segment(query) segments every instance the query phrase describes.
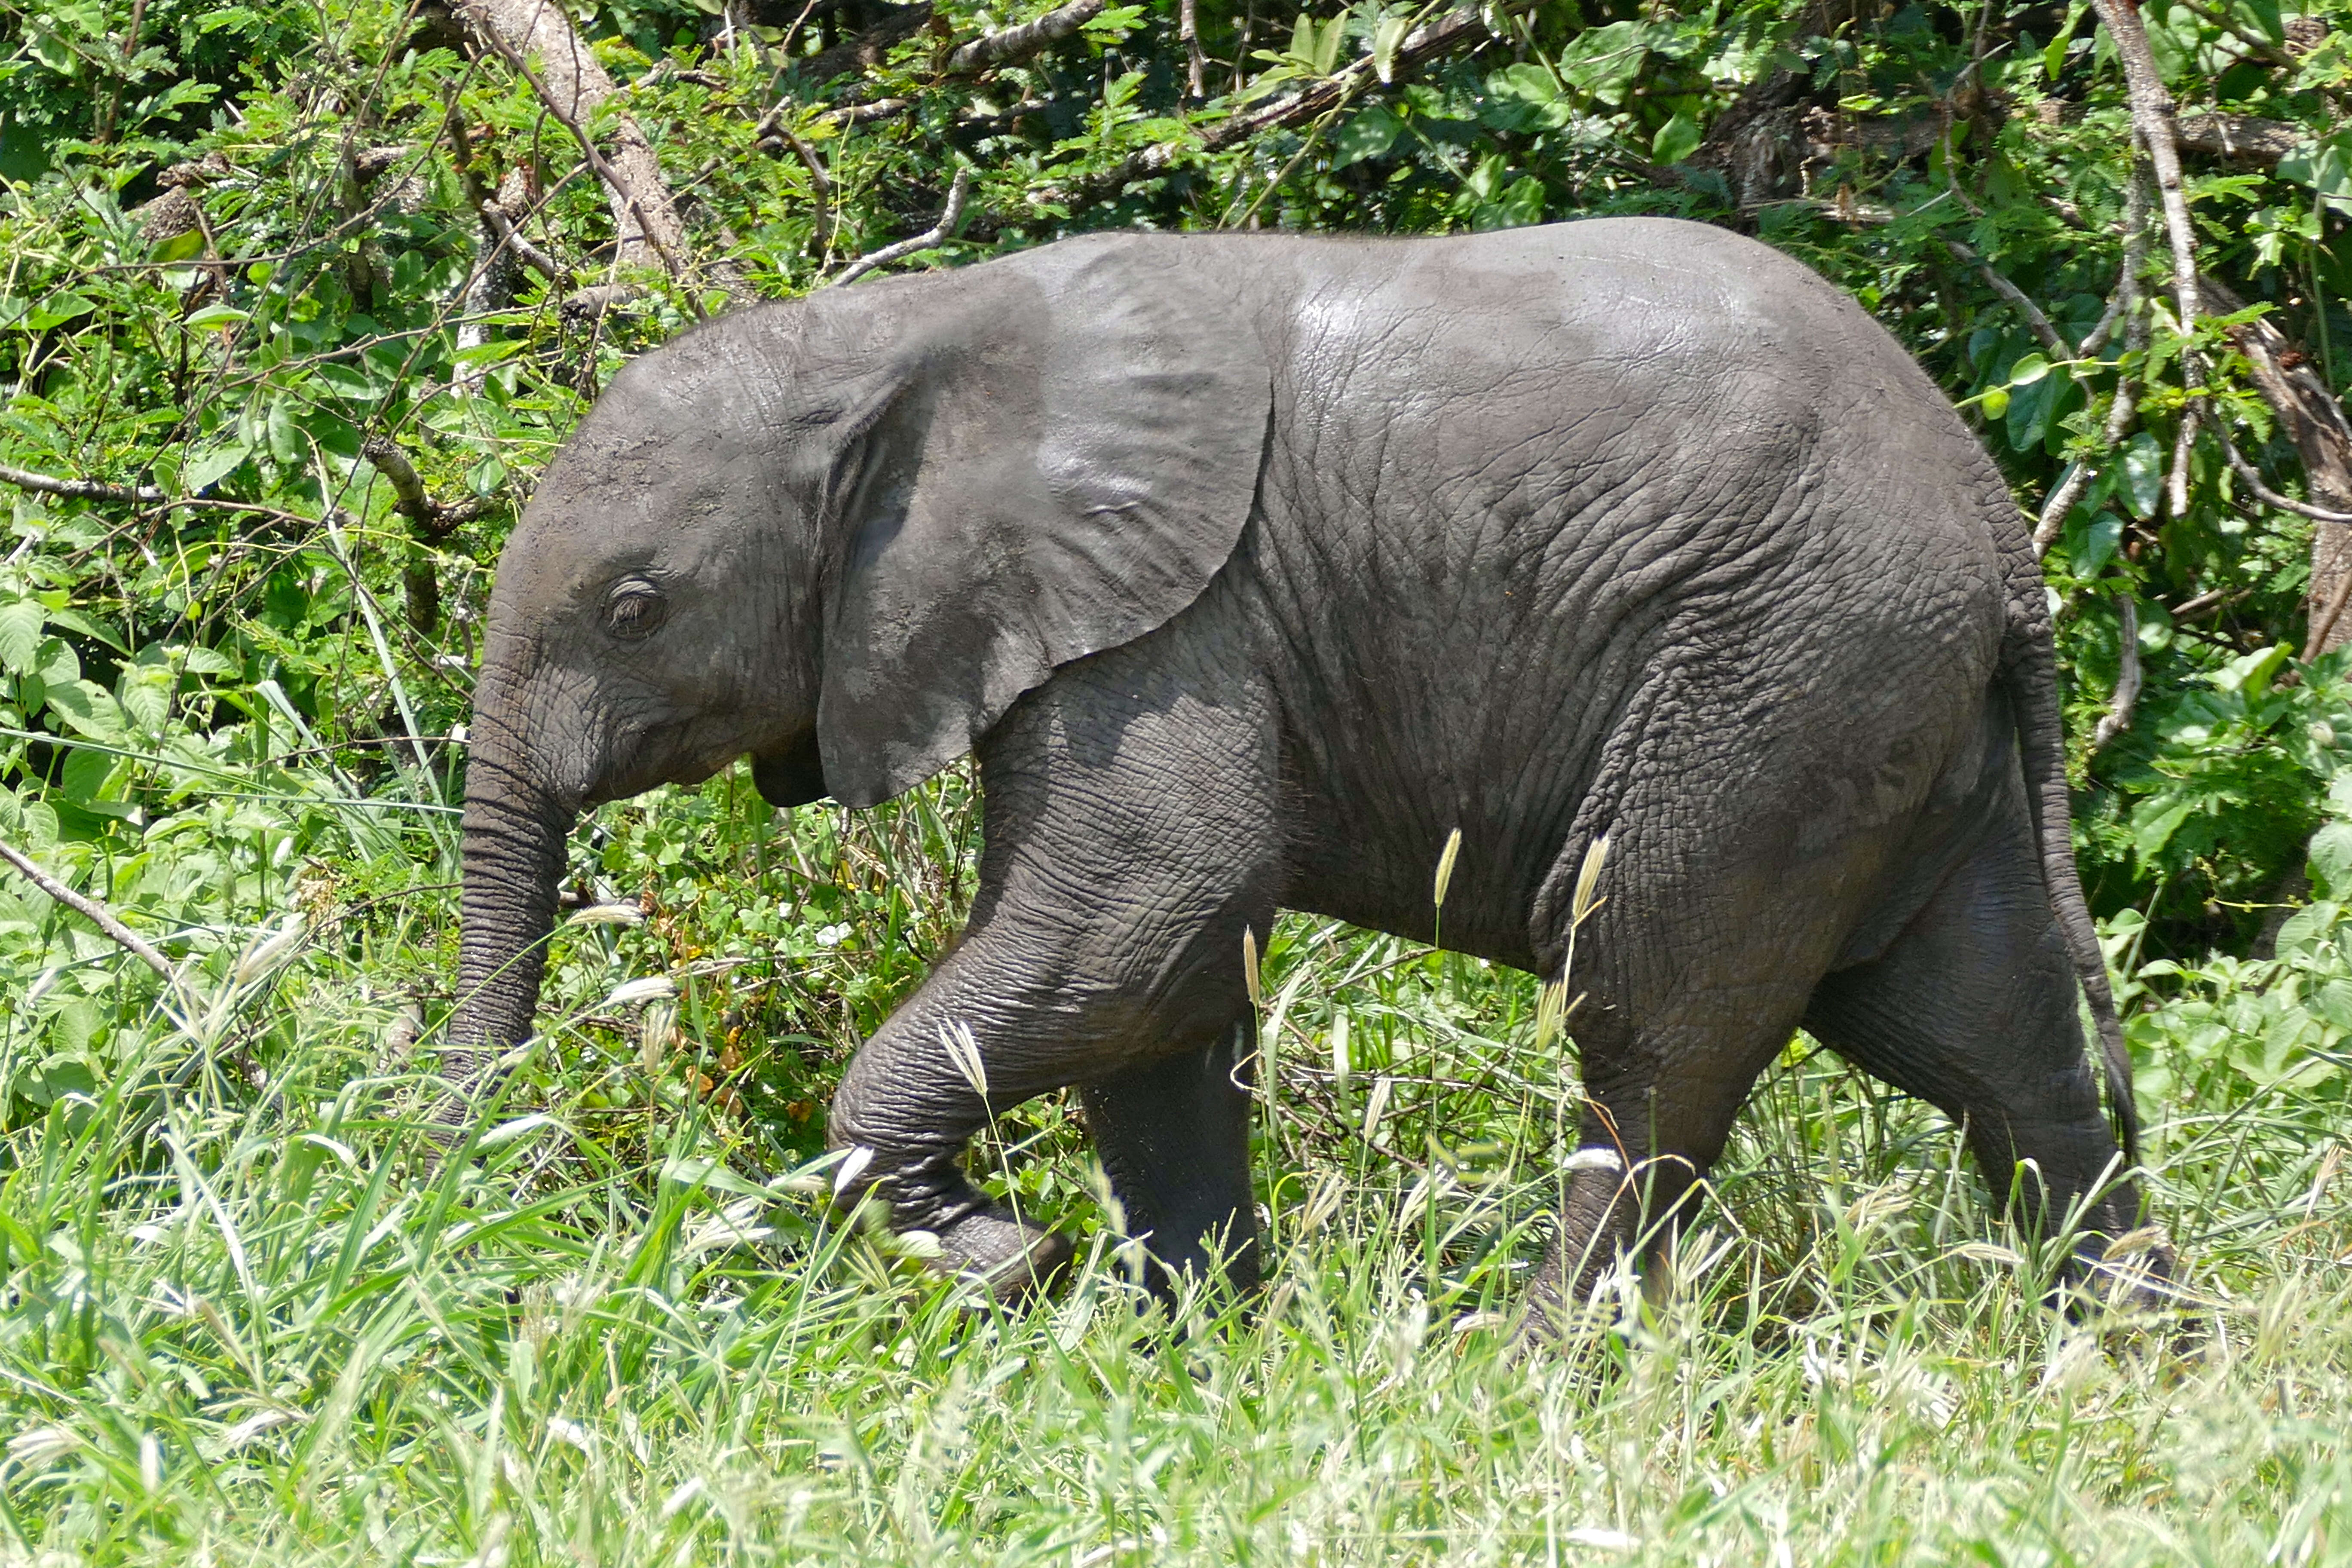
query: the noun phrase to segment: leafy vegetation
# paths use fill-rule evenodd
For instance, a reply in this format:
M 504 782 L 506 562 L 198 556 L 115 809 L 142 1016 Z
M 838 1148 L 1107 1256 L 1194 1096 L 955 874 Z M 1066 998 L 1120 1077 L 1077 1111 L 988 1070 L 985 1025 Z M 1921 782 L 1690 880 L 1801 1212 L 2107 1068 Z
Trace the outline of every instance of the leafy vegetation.
M 1107 5 L 623 0 L 567 14 L 614 87 L 571 124 L 482 16 L 377 0 L 0 0 L 0 837 L 162 950 L 168 980 L 12 871 L 0 871 L 0 1555 L 60 1561 L 1203 1560 L 2323 1561 L 2352 1537 L 2342 1419 L 2352 1373 L 2338 1176 L 2352 1025 L 2352 619 L 2337 600 L 2352 550 L 2289 503 L 2352 510 L 2352 438 L 2334 469 L 2323 417 L 2350 374 L 2352 10 L 2227 0 L 2138 11 L 2180 146 L 2203 304 L 2186 324 L 2115 37 L 2089 5 Z M 1131 225 L 1435 232 L 1624 212 L 1675 214 L 1751 230 L 1831 276 L 1894 329 L 1977 423 L 2045 534 L 2080 785 L 2078 844 L 2119 977 L 2151 1131 L 2153 1205 L 2189 1263 L 2184 1318 L 2122 1345 L 2042 1305 L 2052 1254 L 1997 1226 L 1948 1127 L 1797 1043 L 1760 1091 L 1670 1291 L 1624 1300 L 1577 1357 L 1513 1363 L 1500 1325 L 1539 1236 L 1571 1066 L 1539 1049 L 1531 980 L 1311 920 L 1286 920 L 1264 969 L 1274 1058 L 1258 1148 L 1276 1282 L 1257 1310 L 1138 1316 L 1067 1107 L 1047 1100 L 1008 1115 L 975 1160 L 1092 1248 L 1067 1296 L 1006 1316 L 826 1217 L 822 1109 L 843 1060 L 952 936 L 969 896 L 977 815 L 961 773 L 873 813 L 771 812 L 740 774 L 604 808 L 577 835 L 539 1052 L 468 1164 L 433 1162 L 412 1128 L 454 957 L 457 778 L 489 566 L 536 468 L 625 358 L 745 298 L 798 294 L 903 241 L 888 267 L 957 265 L 1078 230 Z M 599 169 L 639 136 L 681 245 L 630 242 Z

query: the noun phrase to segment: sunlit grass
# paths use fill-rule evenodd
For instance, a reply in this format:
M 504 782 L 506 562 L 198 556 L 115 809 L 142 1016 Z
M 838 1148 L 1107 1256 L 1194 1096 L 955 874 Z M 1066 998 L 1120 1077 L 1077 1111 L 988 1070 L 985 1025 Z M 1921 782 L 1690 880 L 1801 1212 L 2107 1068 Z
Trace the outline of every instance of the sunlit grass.
M 2176 1319 L 2135 1324 L 2043 1305 L 2057 1252 L 1996 1222 L 1942 1119 L 1797 1043 L 1768 1077 L 1664 1286 L 1622 1281 L 1571 1344 L 1528 1352 L 1512 1337 L 1523 1281 L 1540 1247 L 1573 1080 L 1540 1051 L 1538 989 L 1526 978 L 1308 920 L 1285 921 L 1264 957 L 1274 1072 L 1257 1150 L 1272 1266 L 1259 1299 L 1140 1307 L 1130 1249 L 1102 1226 L 1073 1110 L 1053 1100 L 1008 1113 L 974 1163 L 1085 1237 L 1078 1269 L 1052 1300 L 1010 1310 L 947 1284 L 828 1212 L 829 1169 L 779 1106 L 822 1089 L 755 1061 L 699 1086 L 744 1033 L 743 980 L 793 993 L 795 978 L 692 955 L 668 1016 L 598 1010 L 655 953 L 716 934 L 664 909 L 644 926 L 584 924 L 562 939 L 542 1050 L 481 1129 L 476 1162 L 435 1161 L 415 1128 L 426 1058 L 405 1039 L 406 996 L 331 942 L 194 983 L 208 1029 L 153 1017 L 138 1070 L 9 1137 L 0 1194 L 9 1290 L 0 1319 L 5 1529 L 15 1558 L 66 1562 L 780 1563 L 2323 1562 L 2352 1549 L 2343 1412 L 2352 1408 L 2352 1326 L 2332 1127 L 2288 1094 L 2175 1115 L 2154 1129 L 2156 1211 L 2183 1244 L 2189 1302 Z M 430 956 L 451 913 L 446 890 L 392 904 L 365 952 Z M 899 831 L 952 913 L 956 830 L 934 802 Z M 811 846 L 775 844 L 769 899 L 810 903 Z M 877 954 L 863 925 L 840 969 L 920 963 Z M 791 1059 L 831 1071 L 846 1021 Z

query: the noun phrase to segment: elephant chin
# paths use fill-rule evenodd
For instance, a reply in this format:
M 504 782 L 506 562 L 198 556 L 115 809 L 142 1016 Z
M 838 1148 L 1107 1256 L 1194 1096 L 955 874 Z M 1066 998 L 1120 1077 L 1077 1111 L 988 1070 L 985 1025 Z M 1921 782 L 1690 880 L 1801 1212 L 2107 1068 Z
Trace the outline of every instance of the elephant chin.
M 436 1109 L 436 1121 L 457 1126 L 471 1117 L 496 1089 L 495 1065 L 502 1056 L 530 1038 L 542 979 L 546 945 L 552 928 L 568 833 L 577 808 L 517 781 L 513 772 L 478 753 L 470 769 L 464 820 L 462 932 L 457 1003 L 441 1058 L 449 1091 Z
M 806 805 L 826 797 L 832 793 L 825 780 L 822 758 L 814 728 L 805 736 L 772 753 L 752 756 L 752 778 L 759 794 L 772 805 L 787 808 Z

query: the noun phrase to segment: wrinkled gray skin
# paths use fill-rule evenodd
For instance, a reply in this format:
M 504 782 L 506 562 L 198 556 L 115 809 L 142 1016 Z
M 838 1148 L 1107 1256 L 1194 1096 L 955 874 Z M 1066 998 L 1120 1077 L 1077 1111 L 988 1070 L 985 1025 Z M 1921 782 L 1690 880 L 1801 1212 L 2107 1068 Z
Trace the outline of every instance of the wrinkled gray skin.
M 976 749 L 986 803 L 981 887 L 966 938 L 856 1056 L 833 1108 L 833 1141 L 871 1152 L 856 1182 L 941 1243 L 944 1265 L 1013 1285 L 1057 1260 L 1059 1245 L 982 1198 L 958 1164 L 985 1108 L 941 1044 L 950 1025 L 971 1028 L 997 1107 L 1073 1084 L 1129 1226 L 1167 1265 L 1258 1274 L 1247 1152 L 1249 1024 L 1241 939 L 1286 906 L 1429 941 L 1433 868 L 1452 829 L 1464 836 L 1443 917 L 1446 946 L 1552 977 L 1562 967 L 1570 890 L 1589 843 L 1607 833 L 1606 901 L 1578 937 L 1576 1036 L 1591 1104 L 1538 1300 L 1574 1300 L 1714 1162 L 1757 1075 L 1801 1025 L 1867 1069 L 1960 1118 L 1994 1186 L 2053 1216 L 2085 1203 L 2084 1260 L 2137 1220 L 2079 1032 L 2076 984 L 2091 997 L 2126 1141 L 2131 1112 L 2111 1002 L 2071 860 L 2045 601 L 2026 531 L 1998 473 L 1938 392 L 1879 327 L 1823 281 L 1769 248 L 1706 227 L 1659 220 L 1599 220 L 1448 240 L 1117 235 L 731 315 L 628 367 L 549 468 L 499 565 L 477 703 L 467 807 L 463 963 L 450 1075 L 478 1089 L 491 1056 L 529 1036 L 567 828 L 583 805 L 704 778 L 748 752 L 769 800 L 877 803 Z

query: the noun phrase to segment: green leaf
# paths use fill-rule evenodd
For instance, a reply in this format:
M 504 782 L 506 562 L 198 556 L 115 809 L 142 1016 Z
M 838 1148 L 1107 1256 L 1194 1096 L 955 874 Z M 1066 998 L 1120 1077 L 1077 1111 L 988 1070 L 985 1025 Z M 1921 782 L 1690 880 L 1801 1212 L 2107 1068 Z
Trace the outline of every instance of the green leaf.
M 1374 29 L 1371 52 L 1376 74 L 1381 82 L 1387 84 L 1392 81 L 1396 50 L 1410 32 L 1412 18 L 1410 15 L 1401 14 L 1381 18 Z
M 2124 450 L 2125 499 L 2134 516 L 2144 521 L 2154 516 L 2164 488 L 2163 453 L 2153 437 L 2144 431 L 2135 436 Z
M 2290 648 L 2283 643 L 2232 658 L 2210 677 L 2212 684 L 2221 690 L 2239 692 L 2250 700 L 2259 698 L 2266 691 L 2273 679 L 2290 656 Z
M 2082 549 L 2074 556 L 2073 568 L 2077 576 L 2087 578 L 2095 576 L 2115 554 L 2118 546 L 2123 525 L 2122 521 L 2111 512 L 2102 512 L 2094 519 L 2084 532 Z
M 46 618 L 44 607 L 35 599 L 20 599 L 0 606 L 0 668 L 16 676 L 33 672 L 37 668 Z
M 1620 105 L 1642 67 L 1648 51 L 1646 25 L 1627 20 L 1588 30 L 1579 35 L 1559 58 L 1560 74 L 1569 83 L 1612 108 Z
M 1332 137 L 1333 154 L 1331 167 L 1338 169 L 1385 155 L 1403 129 L 1402 121 L 1385 106 L 1374 105 L 1359 113 L 1341 125 Z
M 103 743 L 120 745 L 130 739 L 114 700 L 104 689 L 85 679 L 64 684 L 52 683 L 47 694 L 48 708 L 79 733 Z
M 78 656 L 71 647 L 59 638 L 48 637 L 42 645 L 35 672 L 39 679 L 50 687 L 69 685 L 80 679 L 80 667 Z
M 2131 827 L 2135 851 L 2143 864 L 2150 864 L 2199 806 L 2197 801 L 2189 800 L 2170 805 L 2144 817 L 2137 811 L 2132 817 Z
M 2029 353 L 2022 355 L 2011 364 L 2008 378 L 2009 384 L 2013 388 L 2032 385 L 2041 381 L 2052 368 L 2047 359 L 2040 353 Z
M 247 312 L 225 305 L 215 304 L 205 307 L 190 314 L 182 324 L 184 328 L 194 331 L 214 330 L 250 320 Z
M 1659 165 L 1667 166 L 1681 163 L 1700 146 L 1701 133 L 1696 124 L 1687 116 L 1677 113 L 1658 130 L 1653 142 L 1653 161 Z
M 50 297 L 27 314 L 22 324 L 34 331 L 45 331 L 77 319 L 95 309 L 93 302 L 80 294 L 64 293 Z
M 381 395 L 382 389 L 363 373 L 349 365 L 334 363 L 326 363 L 317 365 L 313 373 L 316 379 L 336 395 L 351 399 L 373 400 Z
M 244 463 L 250 455 L 250 448 L 241 442 L 234 441 L 191 458 L 181 469 L 180 484 L 189 494 L 198 494 L 228 475 Z
M 202 253 L 206 237 L 201 228 L 195 228 L 164 239 L 151 248 L 149 258 L 152 263 L 168 264 L 187 259 Z
M 1992 387 L 1980 395 L 1979 402 L 1987 419 L 1996 421 L 2003 419 L 2011 404 L 2011 395 L 2006 387 Z

